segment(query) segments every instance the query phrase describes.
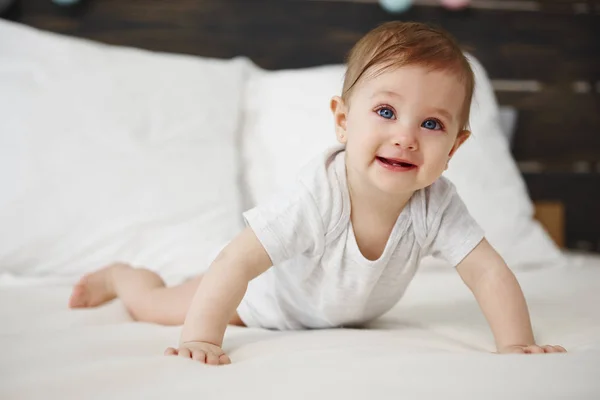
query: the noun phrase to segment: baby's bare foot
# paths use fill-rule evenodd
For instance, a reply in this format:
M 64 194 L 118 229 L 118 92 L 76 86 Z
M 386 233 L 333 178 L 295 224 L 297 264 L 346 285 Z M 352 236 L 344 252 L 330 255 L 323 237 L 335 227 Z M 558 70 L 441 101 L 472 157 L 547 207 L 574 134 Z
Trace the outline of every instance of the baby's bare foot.
M 116 294 L 113 287 L 112 280 L 112 274 L 116 268 L 132 268 L 125 264 L 118 263 L 110 265 L 90 274 L 84 275 L 74 287 L 69 302 L 69 308 L 76 308 L 95 307 L 105 303 L 115 298 Z

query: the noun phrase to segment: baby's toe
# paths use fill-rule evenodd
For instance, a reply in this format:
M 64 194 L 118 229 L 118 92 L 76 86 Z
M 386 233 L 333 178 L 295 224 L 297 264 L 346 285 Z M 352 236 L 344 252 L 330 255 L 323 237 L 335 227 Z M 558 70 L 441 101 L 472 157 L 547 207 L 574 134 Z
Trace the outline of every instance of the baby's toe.
M 223 365 L 231 364 L 231 360 L 230 359 L 226 354 L 222 354 L 219 358 L 219 362 L 222 366 Z
M 180 357 L 187 358 L 191 358 L 191 353 L 189 349 L 185 348 L 181 348 L 178 350 L 178 354 Z
M 177 355 L 178 353 L 176 349 L 171 347 L 169 347 L 164 351 L 164 355 L 166 356 Z
M 211 352 L 207 352 L 206 357 L 206 363 L 210 365 L 219 365 L 219 356 Z
M 69 308 L 77 308 L 86 307 L 87 303 L 87 297 L 86 288 L 83 282 L 81 281 L 73 287 L 73 291 L 69 300 Z
M 196 361 L 198 361 L 202 363 L 205 363 L 207 358 L 207 354 L 204 351 L 200 350 L 194 350 L 192 353 L 192 359 Z

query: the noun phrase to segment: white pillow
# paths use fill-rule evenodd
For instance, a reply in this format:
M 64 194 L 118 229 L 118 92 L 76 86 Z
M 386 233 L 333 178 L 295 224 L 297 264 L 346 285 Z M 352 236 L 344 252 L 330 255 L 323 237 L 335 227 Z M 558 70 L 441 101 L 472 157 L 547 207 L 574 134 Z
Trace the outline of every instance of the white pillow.
M 249 65 L 246 59 L 227 61 L 153 53 L 135 49 L 114 47 L 43 32 L 9 22 L 0 22 L 0 246 L 0 271 L 26 275 L 79 275 L 116 260 L 147 266 L 169 279 L 178 279 L 205 269 L 215 250 L 242 228 L 240 197 L 237 183 L 239 166 L 236 142 L 241 96 Z
M 275 189 L 292 178 L 303 164 L 327 147 L 336 144 L 329 104 L 332 96 L 341 93 L 345 66 L 337 65 L 295 70 L 266 71 L 255 68 L 249 81 L 244 104 L 243 148 L 247 197 L 245 207 L 265 201 Z M 476 77 L 476 91 L 472 106 L 471 124 L 473 135 L 457 153 L 446 174 L 455 184 L 469 210 L 486 231 L 486 236 L 512 267 L 533 263 L 555 262 L 560 260 L 561 254 L 544 230 L 532 217 L 533 209 L 522 178 L 510 153 L 507 140 L 500 127 L 498 108 L 490 82 L 483 68 L 478 61 L 470 57 Z
M 510 146 L 511 142 L 512 143 L 516 129 L 517 125 L 517 120 L 518 112 L 516 108 L 511 106 L 499 106 L 499 122 L 501 129 L 507 140 Z

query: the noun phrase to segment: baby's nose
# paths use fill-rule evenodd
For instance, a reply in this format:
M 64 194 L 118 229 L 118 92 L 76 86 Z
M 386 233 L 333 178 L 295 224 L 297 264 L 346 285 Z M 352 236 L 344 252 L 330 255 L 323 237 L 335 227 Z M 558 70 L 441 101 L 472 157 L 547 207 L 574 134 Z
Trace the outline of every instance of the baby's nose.
M 399 147 L 405 150 L 410 150 L 412 151 L 417 150 L 418 146 L 417 139 L 417 135 L 410 129 L 403 129 L 399 132 L 397 132 L 393 139 L 394 143 L 394 146 Z

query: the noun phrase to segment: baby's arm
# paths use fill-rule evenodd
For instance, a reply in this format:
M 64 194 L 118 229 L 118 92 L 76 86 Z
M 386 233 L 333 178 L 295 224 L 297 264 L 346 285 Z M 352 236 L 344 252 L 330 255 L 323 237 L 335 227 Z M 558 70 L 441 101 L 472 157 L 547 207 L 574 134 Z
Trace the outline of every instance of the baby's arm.
M 267 270 L 272 264 L 269 256 L 251 228 L 248 227 L 237 236 L 218 256 L 204 276 L 192 301 L 186 317 L 180 341 L 179 351 L 189 352 L 194 359 L 193 351 L 206 352 L 207 362 L 214 363 L 209 360 L 211 353 L 222 356 L 221 346 L 227 325 L 242 300 L 247 288 L 248 282 Z
M 527 305 L 519 284 L 514 275 L 501 257 L 485 239 L 456 267 L 460 276 L 473 293 L 481 308 L 490 326 L 495 338 L 498 353 L 542 353 L 563 352 L 566 350 L 560 346 L 539 346 L 535 344 Z

